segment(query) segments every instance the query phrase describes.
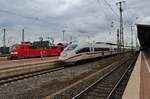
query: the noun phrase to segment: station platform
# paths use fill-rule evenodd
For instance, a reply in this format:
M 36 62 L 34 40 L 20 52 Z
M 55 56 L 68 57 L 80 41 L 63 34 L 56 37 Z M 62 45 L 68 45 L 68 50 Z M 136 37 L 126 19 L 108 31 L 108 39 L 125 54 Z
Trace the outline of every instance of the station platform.
M 150 99 L 150 52 L 140 52 L 140 54 L 139 55 L 136 63 L 130 78 L 128 82 L 127 86 L 123 94 L 123 95 L 122 99 Z
M 58 56 L 52 56 L 54 57 L 50 57 L 36 58 L 23 59 L 13 60 L 7 60 L 7 58 L 0 58 L 0 70 L 3 69 L 12 68 L 13 67 L 25 65 L 29 65 L 41 63 L 49 62 L 53 62 L 58 60 Z

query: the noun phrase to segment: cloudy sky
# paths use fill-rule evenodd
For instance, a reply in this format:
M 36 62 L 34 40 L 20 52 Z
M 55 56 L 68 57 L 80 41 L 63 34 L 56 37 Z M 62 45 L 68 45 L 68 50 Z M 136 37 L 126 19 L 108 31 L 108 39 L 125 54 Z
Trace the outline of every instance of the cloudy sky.
M 99 41 L 111 42 L 116 43 L 116 30 L 119 26 L 119 12 L 118 7 L 115 3 L 119 0 L 0 0 L 0 47 L 2 44 L 2 40 L 3 34 L 2 29 L 6 27 L 7 44 L 9 45 L 15 43 L 19 43 L 21 40 L 21 31 L 24 27 L 25 31 L 25 41 L 31 41 L 38 40 L 39 37 L 53 37 L 57 43 L 58 42 L 62 41 L 62 30 L 65 30 L 65 40 L 68 41 L 72 38 L 74 40 L 81 40 L 88 41 L 86 40 L 94 41 L 92 40 Z M 127 0 L 123 6 L 124 10 L 123 14 L 124 20 L 124 24 L 125 30 L 124 28 L 125 39 L 129 44 L 130 34 L 130 26 L 136 23 L 143 23 L 150 24 L 150 0 Z M 136 28 L 134 28 L 134 32 L 136 32 Z

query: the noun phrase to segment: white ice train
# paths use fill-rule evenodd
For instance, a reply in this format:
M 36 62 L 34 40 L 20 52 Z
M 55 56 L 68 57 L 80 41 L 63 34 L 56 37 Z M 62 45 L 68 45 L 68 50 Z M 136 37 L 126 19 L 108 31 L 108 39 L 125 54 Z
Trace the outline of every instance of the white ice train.
M 66 63 L 72 63 L 82 60 L 94 58 L 105 56 L 110 55 L 116 54 L 117 52 L 116 48 L 118 47 L 115 45 L 108 44 L 102 43 L 89 43 L 83 42 L 85 43 L 80 43 L 72 44 L 68 45 L 60 55 L 59 57 L 59 61 Z

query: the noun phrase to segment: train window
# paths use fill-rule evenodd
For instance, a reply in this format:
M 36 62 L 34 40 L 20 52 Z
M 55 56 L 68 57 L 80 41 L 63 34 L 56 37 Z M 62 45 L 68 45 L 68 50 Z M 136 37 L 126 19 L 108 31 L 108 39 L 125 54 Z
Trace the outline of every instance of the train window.
M 93 51 L 93 48 L 91 46 L 91 51 Z
M 115 51 L 119 50 L 117 49 L 119 48 L 114 48 Z
M 80 53 L 89 52 L 90 52 L 90 48 L 88 47 L 84 47 L 86 48 L 82 48 L 77 51 L 76 54 Z
M 94 48 L 94 51 L 108 51 L 110 49 L 108 48 Z
M 77 44 L 72 44 L 68 46 L 65 50 L 66 51 L 70 51 L 74 50 L 77 46 Z
M 108 51 L 110 49 L 108 48 L 103 48 L 103 51 Z
M 94 51 L 103 51 L 103 48 L 94 48 Z
M 14 45 L 9 48 L 12 50 L 14 50 L 20 48 L 16 45 Z
M 109 48 L 105 48 L 105 50 L 109 51 L 110 49 Z

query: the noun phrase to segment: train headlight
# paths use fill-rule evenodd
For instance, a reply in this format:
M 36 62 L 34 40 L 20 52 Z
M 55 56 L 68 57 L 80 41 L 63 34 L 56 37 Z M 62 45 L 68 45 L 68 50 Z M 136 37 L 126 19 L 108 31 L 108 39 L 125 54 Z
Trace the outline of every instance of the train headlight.
M 64 53 L 60 56 L 65 57 L 68 55 L 65 53 Z
M 12 52 L 9 54 L 18 54 L 18 52 Z

